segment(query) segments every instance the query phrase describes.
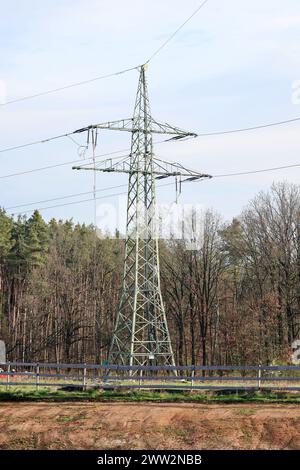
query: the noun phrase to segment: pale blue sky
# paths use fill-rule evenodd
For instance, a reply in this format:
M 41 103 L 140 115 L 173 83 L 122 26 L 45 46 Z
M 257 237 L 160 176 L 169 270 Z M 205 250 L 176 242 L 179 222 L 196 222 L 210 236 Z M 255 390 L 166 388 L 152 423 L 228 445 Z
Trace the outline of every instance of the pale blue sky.
M 148 73 L 152 112 L 156 118 L 198 132 L 215 131 L 300 116 L 300 105 L 292 104 L 292 83 L 300 78 L 300 3 L 295 0 L 211 0 L 151 62 Z M 199 5 L 199 0 L 152 0 L 105 1 L 101 0 L 26 0 L 1 1 L 0 29 L 1 81 L 6 84 L 7 100 L 86 79 L 143 63 L 159 46 Z M 138 77 L 136 70 L 128 74 L 0 108 L 1 149 L 73 130 L 92 123 L 131 117 Z M 179 161 L 193 168 L 213 174 L 298 163 L 300 148 L 300 124 L 239 134 L 205 138 L 157 146 L 156 153 L 162 158 Z M 273 181 L 286 180 L 299 183 L 300 169 L 234 178 L 217 179 L 185 187 L 182 202 L 212 207 L 228 219 L 240 212 L 250 198 L 260 190 L 268 188 Z M 4 207 L 92 190 L 92 173 L 71 171 L 71 166 L 1 180 L 0 204 Z M 67 139 L 0 155 L 1 163 L 0 176 L 15 172 L 76 159 L 77 147 Z M 72 218 L 87 222 L 93 222 L 93 204 L 86 203 L 43 211 L 43 217 Z M 98 154 L 128 146 L 130 136 L 101 132 Z M 126 176 L 98 174 L 98 188 L 126 183 Z M 170 188 L 158 191 L 162 201 L 174 200 L 174 190 Z M 112 198 L 105 202 L 114 203 L 116 199 Z

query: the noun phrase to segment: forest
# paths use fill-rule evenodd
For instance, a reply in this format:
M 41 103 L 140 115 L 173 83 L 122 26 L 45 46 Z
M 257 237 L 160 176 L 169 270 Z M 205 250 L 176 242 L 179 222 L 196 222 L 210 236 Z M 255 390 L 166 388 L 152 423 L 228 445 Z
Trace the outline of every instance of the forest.
M 229 222 L 223 221 L 221 216 L 211 209 L 201 214 L 201 230 L 197 250 L 187 249 L 183 239 L 160 240 L 160 256 L 162 292 L 177 365 L 231 365 L 287 363 L 291 360 L 291 345 L 294 339 L 300 339 L 300 186 L 283 182 L 274 184 L 268 191 L 259 193 L 245 208 L 242 213 Z M 0 210 L 0 339 L 5 340 L 9 361 L 50 362 L 102 363 L 106 360 L 116 315 L 122 278 L 124 240 L 118 237 L 98 236 L 92 225 L 76 224 L 71 220 L 51 220 L 47 223 L 36 209 L 29 218 L 23 216 L 13 217 Z

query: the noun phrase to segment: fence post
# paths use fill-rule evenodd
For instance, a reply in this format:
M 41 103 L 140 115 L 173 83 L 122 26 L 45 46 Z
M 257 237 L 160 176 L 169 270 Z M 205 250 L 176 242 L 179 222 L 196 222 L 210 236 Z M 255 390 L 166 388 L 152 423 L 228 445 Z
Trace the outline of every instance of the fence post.
M 7 374 L 6 385 L 6 389 L 9 390 L 10 384 L 10 378 L 11 366 L 10 362 L 8 362 L 7 369 Z
M 86 382 L 87 372 L 86 363 L 83 365 L 85 366 L 83 370 L 83 391 L 87 390 L 86 389 Z
M 192 376 L 191 385 L 193 389 L 194 384 L 195 370 L 195 365 L 192 370 Z
M 39 376 L 40 372 L 40 368 L 39 363 L 36 363 L 36 390 L 40 389 L 39 388 L 40 377 Z
M 261 388 L 261 381 L 262 371 L 262 367 L 261 362 L 258 366 L 258 380 L 257 384 L 258 390 L 259 392 Z

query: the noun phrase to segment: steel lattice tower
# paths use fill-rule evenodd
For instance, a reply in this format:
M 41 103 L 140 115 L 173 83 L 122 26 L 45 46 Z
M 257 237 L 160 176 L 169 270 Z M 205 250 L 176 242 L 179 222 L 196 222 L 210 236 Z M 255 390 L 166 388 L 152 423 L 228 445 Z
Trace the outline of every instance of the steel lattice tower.
M 120 357 L 123 363 L 133 365 L 139 365 L 147 363 L 149 359 L 167 365 L 175 365 L 174 357 L 160 287 L 159 257 L 155 223 L 155 184 L 153 172 L 153 148 L 151 126 L 151 115 L 144 67 L 141 67 L 133 120 L 133 127 L 137 130 L 132 133 L 130 166 L 135 169 L 129 176 L 126 236 L 124 269 L 123 284 L 116 326 L 109 354 L 109 363 L 117 363 Z
M 117 317 L 108 357 L 109 364 L 120 364 L 134 366 L 150 364 L 155 365 L 175 365 L 174 356 L 160 286 L 160 279 L 159 256 L 156 211 L 155 180 L 171 176 L 180 177 L 185 176 L 189 179 L 198 179 L 209 176 L 186 169 L 182 165 L 163 161 L 154 157 L 152 137 L 153 133 L 174 135 L 173 140 L 196 135 L 181 130 L 168 124 L 161 124 L 154 120 L 151 115 L 145 72 L 145 67 L 141 65 L 133 118 L 89 126 L 75 132 L 96 132 L 100 129 L 107 129 L 131 132 L 131 152 L 127 159 L 114 163 L 110 160 L 106 160 L 97 165 L 96 171 L 109 172 L 113 171 L 129 173 L 127 208 L 126 238 L 123 280 Z M 96 170 L 83 166 L 74 169 Z

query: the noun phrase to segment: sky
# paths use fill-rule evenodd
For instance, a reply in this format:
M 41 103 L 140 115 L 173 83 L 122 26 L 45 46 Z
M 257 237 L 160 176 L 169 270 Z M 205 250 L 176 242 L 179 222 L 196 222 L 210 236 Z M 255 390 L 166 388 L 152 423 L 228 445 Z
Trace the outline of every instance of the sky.
M 297 0 L 210 0 L 150 62 L 147 74 L 152 113 L 155 119 L 198 133 L 219 131 L 300 117 L 300 4 Z M 0 21 L 0 103 L 117 71 L 144 63 L 154 52 L 200 4 L 200 0 L 130 0 L 126 2 L 119 0 L 40 0 L 2 2 Z M 0 150 L 72 131 L 90 124 L 132 117 L 139 72 L 134 71 L 33 99 L 0 106 Z M 300 139 L 300 123 L 243 133 L 207 137 L 155 146 L 155 155 L 166 160 L 177 161 L 193 169 L 214 175 L 299 163 Z M 50 203 L 39 203 L 45 200 L 67 196 L 75 193 L 92 191 L 93 180 L 92 172 L 75 171 L 68 164 L 57 168 L 0 179 L 0 205 L 9 212 L 17 213 L 34 209 L 91 198 L 92 194 Z M 185 185 L 179 202 L 183 204 L 215 209 L 226 221 L 239 214 L 248 203 L 260 190 L 267 190 L 274 181 L 288 181 L 299 184 L 300 168 L 236 177 L 218 178 Z M 0 154 L 0 177 L 44 166 L 77 160 L 82 163 L 77 144 L 68 138 Z M 40 210 L 44 218 L 70 219 L 93 224 L 93 201 Z M 125 149 L 130 145 L 130 134 L 101 131 L 96 154 Z M 125 191 L 127 187 L 117 190 L 101 191 L 108 187 L 127 183 L 127 175 L 97 173 L 98 197 Z M 105 225 L 101 214 L 114 208 L 124 213 L 124 196 L 111 196 L 97 201 L 100 229 Z M 175 198 L 174 186 L 158 189 L 158 200 L 163 203 L 172 203 Z M 17 205 L 32 203 L 37 204 L 13 209 Z M 77 137 L 78 144 L 84 144 L 84 137 Z

